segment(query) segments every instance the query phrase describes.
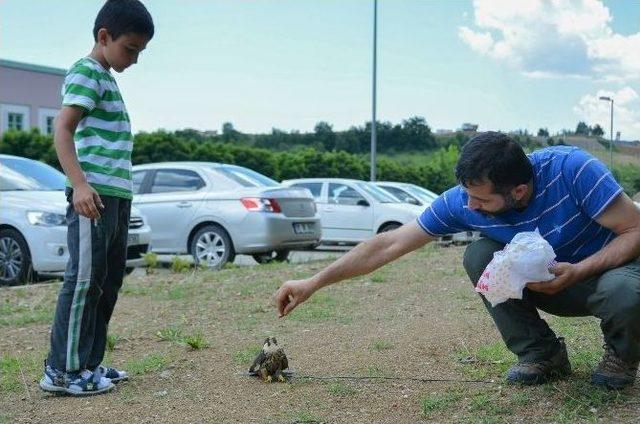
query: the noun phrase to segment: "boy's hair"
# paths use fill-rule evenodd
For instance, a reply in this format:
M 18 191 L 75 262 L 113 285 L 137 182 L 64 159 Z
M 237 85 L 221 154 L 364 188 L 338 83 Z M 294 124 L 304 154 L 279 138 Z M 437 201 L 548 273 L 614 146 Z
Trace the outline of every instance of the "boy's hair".
M 533 179 L 533 168 L 528 158 L 519 144 L 505 134 L 497 132 L 485 132 L 473 138 L 464 146 L 457 164 L 455 172 L 458 182 L 464 186 L 473 185 L 489 181 L 493 184 L 493 193 L 506 194 L 514 187 L 521 184 L 526 184 Z
M 94 39 L 97 43 L 97 37 L 98 31 L 102 28 L 106 29 L 113 40 L 115 40 L 123 34 L 132 33 L 144 35 L 151 39 L 154 34 L 154 26 L 152 18 L 145 6 L 138 0 L 108 0 L 100 10 L 96 18 L 93 31 Z

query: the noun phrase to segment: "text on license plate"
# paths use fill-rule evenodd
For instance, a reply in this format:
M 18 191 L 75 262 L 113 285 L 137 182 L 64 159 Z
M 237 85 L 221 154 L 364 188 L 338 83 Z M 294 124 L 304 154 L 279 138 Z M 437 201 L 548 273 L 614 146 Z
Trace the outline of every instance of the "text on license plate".
M 296 234 L 310 234 L 314 233 L 314 225 L 311 223 L 293 223 L 293 227 L 295 235 Z

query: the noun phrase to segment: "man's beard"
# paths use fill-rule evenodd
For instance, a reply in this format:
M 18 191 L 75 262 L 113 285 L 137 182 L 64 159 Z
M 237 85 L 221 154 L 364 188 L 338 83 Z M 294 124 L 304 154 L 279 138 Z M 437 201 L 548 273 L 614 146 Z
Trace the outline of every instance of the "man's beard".
M 479 212 L 486 216 L 490 217 L 494 217 L 501 214 L 511 210 L 516 209 L 522 206 L 515 198 L 511 193 L 507 193 L 502 197 L 505 199 L 505 203 L 503 207 L 496 211 L 491 211 L 491 212 L 483 210 L 479 210 Z

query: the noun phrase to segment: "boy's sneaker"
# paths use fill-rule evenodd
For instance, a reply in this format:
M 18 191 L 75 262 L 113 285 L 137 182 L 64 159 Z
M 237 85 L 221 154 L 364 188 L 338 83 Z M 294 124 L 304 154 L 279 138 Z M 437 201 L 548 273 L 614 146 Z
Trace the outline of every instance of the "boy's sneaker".
M 125 371 L 121 370 L 111 367 L 106 367 L 100 364 L 94 371 L 96 374 L 111 380 L 111 382 L 116 384 L 121 381 L 125 381 L 129 379 L 129 374 Z
M 45 360 L 44 367 L 44 375 L 39 384 L 41 388 L 45 391 L 55 393 L 65 393 L 65 384 L 66 378 L 65 373 L 59 371 L 48 365 Z
M 626 362 L 618 357 L 612 347 L 605 345 L 605 353 L 593 374 L 591 381 L 595 385 L 612 389 L 621 389 L 634 384 L 636 378 L 639 362 Z
M 88 370 L 84 370 L 80 372 L 65 374 L 56 370 L 45 363 L 45 372 L 40 384 L 41 389 L 48 392 L 62 394 L 68 394 L 74 396 L 83 396 L 94 395 L 109 392 L 116 386 L 107 378 L 103 377 Z
M 508 370 L 507 379 L 509 383 L 518 383 L 526 385 L 542 384 L 554 378 L 566 376 L 571 373 L 571 368 L 563 338 L 559 338 L 560 348 L 557 353 L 547 360 L 543 360 L 535 362 L 520 362 L 513 366 Z

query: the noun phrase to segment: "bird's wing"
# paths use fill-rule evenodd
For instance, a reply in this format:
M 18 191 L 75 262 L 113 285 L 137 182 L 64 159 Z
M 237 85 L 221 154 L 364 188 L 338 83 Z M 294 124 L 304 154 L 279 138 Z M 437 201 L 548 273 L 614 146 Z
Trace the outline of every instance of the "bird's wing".
M 256 367 L 258 367 L 263 363 L 266 358 L 264 351 L 261 351 L 255 359 L 253 363 L 249 369 L 249 372 L 252 373 L 256 371 Z

